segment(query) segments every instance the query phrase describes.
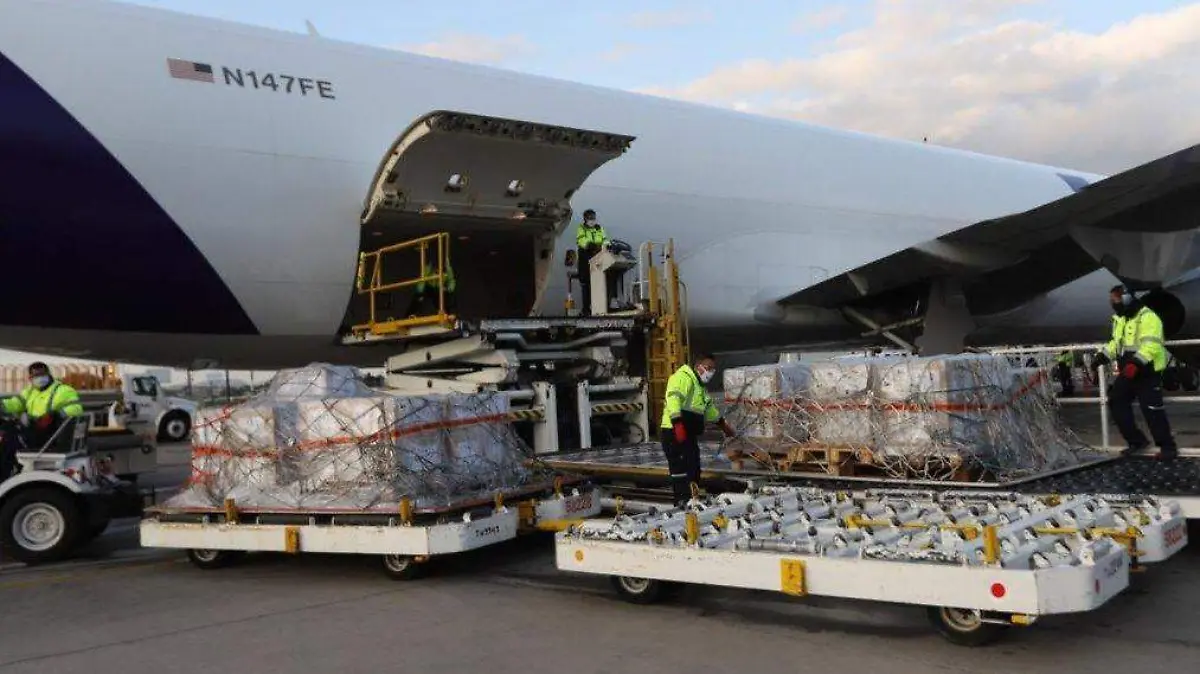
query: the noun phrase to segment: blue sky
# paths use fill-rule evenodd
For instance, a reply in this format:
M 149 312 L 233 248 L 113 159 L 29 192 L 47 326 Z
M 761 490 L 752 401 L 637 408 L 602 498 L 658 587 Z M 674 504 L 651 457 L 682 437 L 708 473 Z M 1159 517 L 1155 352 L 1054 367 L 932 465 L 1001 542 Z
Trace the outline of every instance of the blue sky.
M 852 0 L 835 4 L 805 0 L 695 0 L 691 2 L 612 0 L 585 3 L 547 0 L 463 0 L 452 2 L 393 0 L 137 0 L 141 4 L 293 31 L 304 31 L 304 19 L 311 20 L 324 36 L 381 46 L 400 46 L 438 41 L 454 34 L 499 38 L 522 35 L 532 48 L 501 64 L 512 69 L 622 88 L 661 86 L 696 79 L 722 65 L 749 58 L 774 59 L 814 55 L 828 41 L 847 30 L 868 25 L 876 4 L 870 0 Z M 1066 0 L 1027 3 L 985 0 L 991 4 L 1016 5 L 1004 15 L 1054 23 L 1077 30 L 1098 31 L 1118 21 L 1184 4 L 1165 0 Z M 844 16 L 822 28 L 797 29 L 804 16 L 831 11 L 832 7 L 844 7 Z M 942 0 L 934 4 L 949 12 L 963 0 Z

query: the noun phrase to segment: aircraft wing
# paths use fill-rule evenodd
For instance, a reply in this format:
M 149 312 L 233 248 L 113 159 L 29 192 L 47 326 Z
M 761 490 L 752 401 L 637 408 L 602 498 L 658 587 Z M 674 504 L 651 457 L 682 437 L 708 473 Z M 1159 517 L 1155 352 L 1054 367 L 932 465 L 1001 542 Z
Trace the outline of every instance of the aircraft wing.
M 972 314 L 986 314 L 1011 308 L 1105 266 L 1133 288 L 1159 287 L 1200 264 L 1200 144 L 1087 185 L 1074 176 L 1060 176 L 1076 190 L 1073 194 L 1027 211 L 979 222 L 852 269 L 780 299 L 779 304 L 839 309 L 849 307 L 881 310 L 894 314 L 912 306 L 935 279 L 954 279 L 960 287 Z

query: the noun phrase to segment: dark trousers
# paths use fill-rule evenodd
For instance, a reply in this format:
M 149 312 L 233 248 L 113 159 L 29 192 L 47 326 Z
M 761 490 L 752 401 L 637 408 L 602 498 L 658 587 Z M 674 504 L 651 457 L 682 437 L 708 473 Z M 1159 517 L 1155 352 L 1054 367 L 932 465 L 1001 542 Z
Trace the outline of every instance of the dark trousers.
M 1071 367 L 1064 363 L 1058 363 L 1055 368 L 1055 375 L 1062 387 L 1062 394 L 1065 396 L 1072 396 L 1074 393 L 1074 386 Z
M 590 282 L 590 275 L 589 264 L 591 259 L 599 249 L 581 249 L 577 250 L 577 267 L 578 281 L 580 286 L 581 300 L 578 304 L 581 316 L 587 316 L 591 315 Z
M 662 429 L 661 434 L 662 447 L 668 463 L 669 474 L 675 505 L 682 506 L 691 498 L 691 484 L 700 482 L 700 450 L 698 442 L 698 434 L 690 434 L 683 444 L 675 440 L 673 429 Z
M 1132 405 L 1135 397 L 1140 404 L 1143 416 L 1155 443 L 1165 455 L 1175 454 L 1177 449 L 1165 411 L 1162 390 L 1162 373 L 1142 371 L 1133 380 L 1120 376 L 1110 386 L 1108 403 L 1113 420 L 1129 447 L 1135 449 L 1145 448 L 1149 444 L 1145 435 L 1136 425 Z

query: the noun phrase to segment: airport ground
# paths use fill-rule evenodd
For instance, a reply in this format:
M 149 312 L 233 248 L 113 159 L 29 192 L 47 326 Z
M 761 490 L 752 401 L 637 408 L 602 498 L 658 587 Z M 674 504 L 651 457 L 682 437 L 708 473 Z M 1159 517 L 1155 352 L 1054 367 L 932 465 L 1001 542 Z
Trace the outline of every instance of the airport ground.
M 136 669 L 161 672 L 472 672 L 695 672 L 742 670 L 767 673 L 827 670 L 895 672 L 987 672 L 1194 671 L 1200 652 L 1200 529 L 1192 528 L 1192 546 L 1173 559 L 1134 577 L 1132 587 L 1096 612 L 1047 618 L 987 649 L 966 649 L 948 644 L 930 630 L 920 609 L 895 605 L 815 599 L 795 600 L 769 593 L 693 588 L 672 603 L 634 607 L 619 600 L 603 580 L 560 573 L 554 568 L 550 540 L 545 534 L 440 562 L 431 576 L 412 582 L 388 581 L 373 558 L 257 555 L 222 571 L 198 571 L 179 552 L 140 549 L 135 520 L 122 520 L 73 561 L 37 568 L 0 564 L 0 673 L 66 673 Z M 156 484 L 167 490 L 187 476 L 188 447 L 163 446 Z M 1200 414 L 1171 404 L 1182 446 L 1200 445 Z M 1071 423 L 1082 430 L 1091 413 L 1072 408 Z

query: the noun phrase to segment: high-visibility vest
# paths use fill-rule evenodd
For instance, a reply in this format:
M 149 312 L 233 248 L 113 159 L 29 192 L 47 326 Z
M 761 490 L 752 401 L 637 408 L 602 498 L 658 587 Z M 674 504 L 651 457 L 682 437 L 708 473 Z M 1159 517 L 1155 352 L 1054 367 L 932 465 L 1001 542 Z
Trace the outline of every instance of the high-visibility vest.
M 683 365 L 669 378 L 666 388 L 664 407 L 660 426 L 664 429 L 671 428 L 674 420 L 682 417 L 686 414 L 700 416 L 704 421 L 715 422 L 721 418 L 719 412 L 692 368 L 688 365 Z
M 1056 357 L 1056 363 L 1066 365 L 1069 367 L 1075 365 L 1075 355 L 1073 351 L 1067 351 L 1060 354 Z
M 589 226 L 582 224 L 578 227 L 576 238 L 577 248 L 584 249 L 594 247 L 599 247 L 605 244 L 608 240 L 605 230 L 598 224 L 594 226 Z
M 75 389 L 67 384 L 55 381 L 43 391 L 32 385 L 25 388 L 19 395 L 4 399 L 2 404 L 5 412 L 11 415 L 25 414 L 32 418 L 40 418 L 48 413 L 61 412 L 67 417 L 81 416 L 84 410 Z
M 1112 338 L 1105 348 L 1106 355 L 1113 359 L 1123 356 L 1131 357 L 1143 365 L 1152 364 L 1155 372 L 1164 371 L 1168 359 L 1162 322 L 1156 313 L 1147 307 L 1142 307 L 1132 319 L 1121 316 L 1113 316 Z
M 446 279 L 446 292 L 451 293 L 455 292 L 456 288 L 456 281 L 453 270 L 448 259 L 443 269 Z M 441 284 L 441 280 L 437 275 L 437 268 L 431 263 L 427 263 L 424 273 L 424 277 L 435 277 L 428 282 L 435 290 L 439 288 Z M 426 282 L 423 278 L 416 286 L 416 292 L 420 293 L 424 292 L 426 286 Z

